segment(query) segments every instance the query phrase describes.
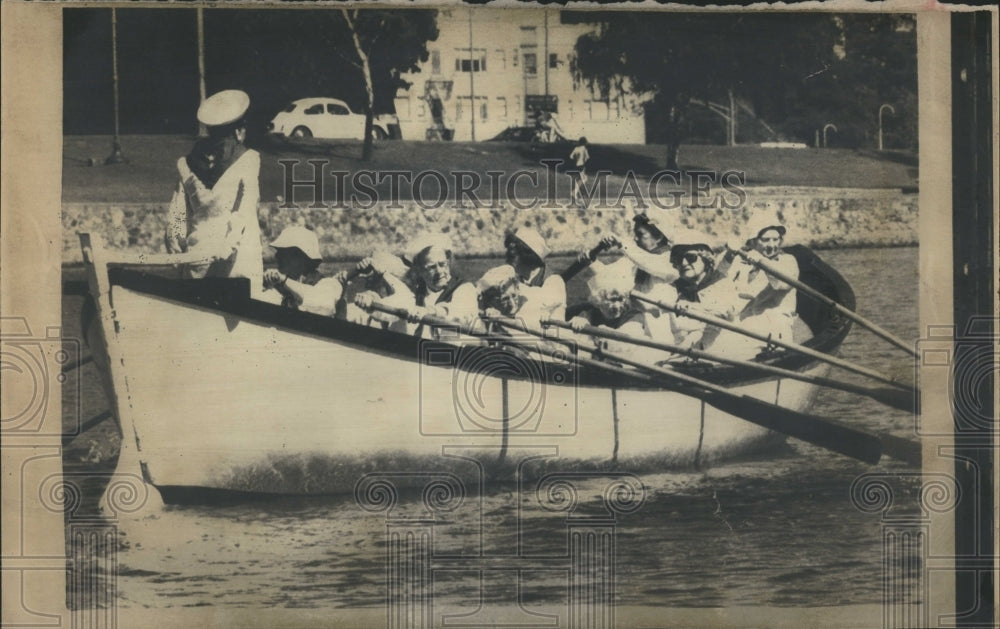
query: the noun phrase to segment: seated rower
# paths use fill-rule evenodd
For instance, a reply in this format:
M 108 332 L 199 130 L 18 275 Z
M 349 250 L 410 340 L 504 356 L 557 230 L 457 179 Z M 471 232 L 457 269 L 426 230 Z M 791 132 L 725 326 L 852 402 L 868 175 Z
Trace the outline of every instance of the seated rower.
M 406 274 L 407 268 L 399 257 L 384 251 L 378 251 L 358 262 L 353 274 L 365 276 L 365 288 L 356 294 L 353 303 L 347 303 L 346 291 L 337 304 L 337 317 L 351 322 L 401 333 L 409 333 L 410 330 L 405 319 L 380 311 L 371 309 L 371 304 L 376 301 L 390 307 L 410 309 L 415 305 L 415 300 L 412 292 L 402 279 Z M 351 273 L 342 270 L 336 277 L 343 285 L 348 284 Z
M 752 218 L 748 225 L 746 242 L 752 248 L 744 254 L 746 259 L 733 264 L 729 273 L 739 297 L 745 302 L 736 319 L 741 327 L 780 340 L 791 342 L 793 338 L 793 328 L 796 315 L 797 290 L 755 265 L 760 261 L 789 277 L 798 279 L 799 267 L 793 255 L 782 252 L 786 230 L 774 212 L 764 212 Z M 753 341 L 755 354 L 765 347 L 758 341 Z
M 450 241 L 444 235 L 429 235 L 414 240 L 407 249 L 406 258 L 411 263 L 407 276 L 408 282 L 413 288 L 415 308 L 412 309 L 411 322 L 418 322 L 423 315 L 433 315 L 461 321 L 478 316 L 478 300 L 475 286 L 463 280 L 453 273 L 453 253 Z M 425 326 L 418 326 L 414 333 L 420 335 L 430 335 Z
M 276 250 L 277 269 L 267 269 L 263 275 L 264 299 L 268 300 L 269 290 L 274 289 L 275 298 L 269 300 L 279 302 L 284 306 L 326 316 L 334 316 L 337 302 L 340 298 L 343 290 L 342 285 L 335 278 L 322 278 L 317 271 L 322 259 L 317 236 L 313 231 L 302 226 L 293 225 L 286 228 L 270 245 Z
M 677 229 L 673 215 L 668 211 L 657 208 L 648 208 L 636 213 L 633 218 L 633 243 L 619 241 L 615 236 L 609 236 L 602 239 L 601 244 L 608 248 L 618 247 L 625 257 L 633 265 L 634 285 L 633 290 L 643 294 L 648 298 L 667 303 L 675 303 L 678 294 L 672 283 L 680 277 L 670 260 L 671 242 L 670 237 Z M 640 301 L 637 306 L 651 315 L 648 324 L 654 327 L 660 326 L 664 329 L 656 335 L 660 336 L 669 336 L 669 317 L 663 314 L 657 306 Z
M 679 273 L 679 278 L 673 283 L 678 295 L 677 305 L 688 307 L 695 311 L 731 320 L 735 317 L 739 304 L 733 287 L 724 274 L 715 268 L 715 259 L 709 238 L 691 230 L 684 230 L 678 236 L 670 255 L 672 263 Z M 693 347 L 699 349 L 708 349 L 721 333 L 719 329 L 689 317 L 674 313 L 669 316 L 675 344 L 682 347 Z
M 543 237 L 532 228 L 520 228 L 505 237 L 506 264 L 514 268 L 520 284 L 520 295 L 527 303 L 527 309 L 533 312 L 537 311 L 539 317 L 544 316 L 561 320 L 565 318 L 566 296 L 565 281 L 558 275 L 547 275 L 545 260 L 550 251 Z
M 574 308 L 569 323 L 574 332 L 582 333 L 586 326 L 603 327 L 633 336 L 655 338 L 648 324 L 648 314 L 638 307 L 637 302 L 629 295 L 633 285 L 633 279 L 619 263 L 605 264 L 598 261 L 591 265 L 592 275 L 587 284 L 589 292 L 588 303 Z M 662 352 L 625 343 L 600 339 L 593 339 L 596 343 L 616 353 L 627 355 L 633 358 L 641 359 L 651 352 L 658 357 Z M 670 341 L 662 338 L 656 340 Z

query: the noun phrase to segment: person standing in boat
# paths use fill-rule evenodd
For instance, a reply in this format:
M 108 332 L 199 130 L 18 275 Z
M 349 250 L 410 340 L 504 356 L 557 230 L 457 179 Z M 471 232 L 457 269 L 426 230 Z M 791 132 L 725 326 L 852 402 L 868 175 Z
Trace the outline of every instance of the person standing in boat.
M 334 278 L 322 278 L 317 271 L 322 259 L 318 239 L 313 231 L 303 226 L 293 225 L 284 229 L 271 245 L 276 251 L 277 269 L 267 269 L 263 274 L 264 300 L 271 295 L 279 297 L 282 306 L 326 316 L 335 316 L 337 303 L 343 291 L 342 285 Z
M 449 318 L 460 321 L 478 317 L 478 298 L 474 284 L 464 281 L 453 272 L 453 252 L 451 242 L 444 235 L 428 235 L 414 240 L 407 249 L 405 260 L 409 260 L 410 266 L 407 276 L 413 289 L 415 305 L 411 318 L 413 322 L 417 322 L 421 316 L 430 315 Z M 419 325 L 416 334 L 427 334 L 427 330 Z
M 737 294 L 745 303 L 738 315 L 737 320 L 741 326 L 749 330 L 771 336 L 776 339 L 791 342 L 796 314 L 797 290 L 756 265 L 761 262 L 792 278 L 798 279 L 799 269 L 796 259 L 782 250 L 787 230 L 774 211 L 766 211 L 751 217 L 746 234 L 750 237 L 746 242 L 751 249 L 743 254 L 745 258 L 731 267 L 730 272 Z M 756 340 L 756 352 L 764 348 Z M 728 249 L 733 250 L 734 246 L 730 244 Z
M 169 206 L 165 247 L 171 253 L 203 254 L 205 261 L 188 265 L 187 272 L 190 277 L 244 277 L 250 279 L 252 296 L 260 296 L 263 273 L 262 249 L 258 216 L 260 158 L 258 152 L 245 148 L 246 130 L 245 118 L 250 102 L 248 95 L 241 90 L 225 90 L 206 99 L 198 109 L 197 119 L 207 127 L 208 137 L 198 141 L 188 155 L 179 159 L 177 163 L 179 182 Z

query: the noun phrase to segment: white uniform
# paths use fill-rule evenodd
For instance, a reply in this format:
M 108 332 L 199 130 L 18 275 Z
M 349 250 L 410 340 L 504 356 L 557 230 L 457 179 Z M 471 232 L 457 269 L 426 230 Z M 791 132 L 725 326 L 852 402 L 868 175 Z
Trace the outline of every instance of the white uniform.
M 188 252 L 200 253 L 216 261 L 206 267 L 189 269 L 193 276 L 240 277 L 250 278 L 252 295 L 259 296 L 262 291 L 263 265 L 262 248 L 258 218 L 260 157 L 256 151 L 246 150 L 221 176 L 212 188 L 208 188 L 189 169 L 185 157 L 177 161 L 180 180 L 169 209 L 168 238 L 177 241 L 181 237 L 188 241 Z

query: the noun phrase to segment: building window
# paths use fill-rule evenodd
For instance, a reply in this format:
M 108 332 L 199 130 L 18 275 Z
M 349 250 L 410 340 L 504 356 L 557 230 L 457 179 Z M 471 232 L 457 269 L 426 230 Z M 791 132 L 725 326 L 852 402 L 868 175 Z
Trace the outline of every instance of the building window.
M 484 97 L 476 100 L 481 100 L 479 110 L 480 108 L 479 114 L 480 120 L 486 121 L 488 118 L 488 99 Z
M 517 67 L 518 65 L 518 61 L 519 55 L 517 50 L 516 48 L 513 52 L 512 57 L 512 63 L 513 67 Z
M 550 53 L 548 63 L 550 68 L 558 68 L 559 63 L 558 54 L 556 53 Z
M 506 70 L 506 51 L 503 49 L 496 49 L 496 54 L 498 69 L 502 70 Z
M 456 72 L 486 72 L 486 53 L 484 49 L 474 49 L 470 59 L 469 48 L 464 49 L 456 49 L 456 57 L 455 68 Z
M 530 76 L 537 75 L 537 57 L 536 53 L 524 53 L 524 74 Z
M 416 118 L 420 119 L 424 119 L 427 115 L 427 109 L 425 100 L 420 100 L 418 103 Z
M 608 102 L 609 112 L 609 119 L 620 119 L 621 117 L 620 104 L 617 99 Z
M 509 115 L 507 101 L 507 97 L 497 97 L 497 109 L 500 119 L 507 120 Z
M 440 51 L 435 50 L 431 52 L 432 72 L 434 74 L 441 74 L 441 60 Z
M 537 44 L 537 31 L 536 27 L 530 26 L 521 26 L 521 45 L 533 45 Z

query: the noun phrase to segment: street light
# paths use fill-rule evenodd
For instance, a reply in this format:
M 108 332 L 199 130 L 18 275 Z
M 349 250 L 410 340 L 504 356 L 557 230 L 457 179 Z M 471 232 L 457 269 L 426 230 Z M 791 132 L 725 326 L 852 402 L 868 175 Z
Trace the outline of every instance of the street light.
M 831 129 L 836 132 L 839 132 L 836 126 L 831 123 L 827 123 L 823 128 L 823 146 L 828 148 L 827 130 Z
M 897 114 L 891 104 L 882 104 L 878 111 L 878 150 L 883 151 L 883 111 L 886 109 L 890 110 L 893 115 Z
M 113 72 L 114 119 L 114 136 L 111 155 L 105 159 L 105 164 L 109 165 L 127 162 L 122 152 L 119 132 L 119 94 L 117 40 L 117 30 L 116 9 L 111 7 L 112 50 Z

